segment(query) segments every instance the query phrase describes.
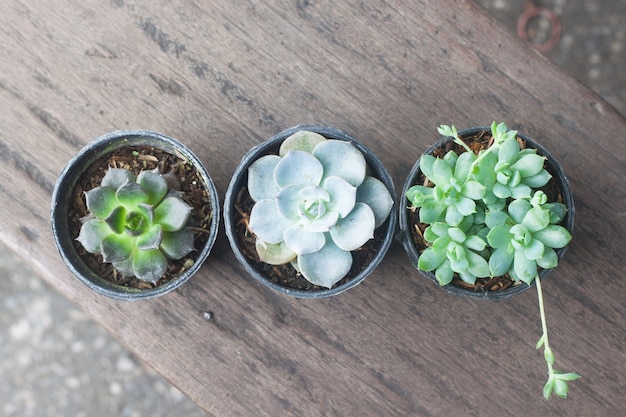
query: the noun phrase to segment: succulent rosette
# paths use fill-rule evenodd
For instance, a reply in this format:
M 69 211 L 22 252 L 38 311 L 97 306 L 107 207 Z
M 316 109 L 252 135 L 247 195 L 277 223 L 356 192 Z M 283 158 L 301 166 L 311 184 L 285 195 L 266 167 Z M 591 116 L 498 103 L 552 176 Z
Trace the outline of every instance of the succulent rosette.
M 256 235 L 256 248 L 261 261 L 274 265 L 290 263 L 311 283 L 330 288 L 350 271 L 353 259 L 351 252 L 359 248 L 374 237 L 374 230 L 386 221 L 393 205 L 393 200 L 387 188 L 380 180 L 367 175 L 367 164 L 361 152 L 349 142 L 325 138 L 317 133 L 301 130 L 289 137 L 282 143 L 278 155 L 267 155 L 260 158 L 248 168 L 248 191 L 255 204 L 250 214 L 249 229 Z
M 134 276 L 142 280 L 155 283 L 165 274 L 170 259 L 180 259 L 190 253 L 194 248 L 194 238 L 192 230 L 186 227 L 191 209 L 182 199 L 180 192 L 169 189 L 167 181 L 157 169 L 140 172 L 136 178 L 131 171 L 119 168 L 110 168 L 102 179 L 100 186 L 86 192 L 85 199 L 89 215 L 84 218 L 80 233 L 77 239 L 88 252 L 102 255 L 104 262 L 110 263 L 124 276 Z

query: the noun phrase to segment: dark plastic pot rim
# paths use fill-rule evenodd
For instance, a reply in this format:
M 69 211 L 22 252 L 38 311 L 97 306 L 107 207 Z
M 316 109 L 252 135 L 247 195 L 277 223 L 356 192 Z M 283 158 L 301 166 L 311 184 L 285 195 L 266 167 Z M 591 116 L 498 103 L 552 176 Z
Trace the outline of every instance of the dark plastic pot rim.
M 379 159 L 368 149 L 355 139 L 338 129 L 331 127 L 312 125 L 297 125 L 281 132 L 257 146 L 252 148 L 242 159 L 233 175 L 225 196 L 224 211 L 224 220 L 226 233 L 232 249 L 239 262 L 243 265 L 248 273 L 256 280 L 278 292 L 298 298 L 318 299 L 337 295 L 361 283 L 378 265 L 384 257 L 390 246 L 394 236 L 397 219 L 395 215 L 396 199 L 393 182 L 388 172 Z M 384 239 L 376 255 L 364 270 L 352 279 L 343 284 L 330 289 L 310 290 L 303 290 L 293 289 L 276 284 L 255 270 L 243 254 L 239 245 L 235 234 L 233 221 L 234 205 L 238 190 L 247 183 L 247 169 L 254 161 L 281 143 L 288 137 L 301 130 L 308 130 L 319 134 L 329 139 L 337 139 L 351 142 L 364 156 L 368 165 L 374 172 L 376 177 L 386 185 L 394 201 L 389 217 L 382 227 L 386 227 Z
M 78 152 L 67 164 L 58 179 L 53 192 L 51 211 L 51 226 L 57 249 L 68 269 L 83 283 L 97 293 L 114 299 L 130 301 L 153 298 L 163 295 L 179 287 L 198 271 L 208 256 L 217 236 L 220 213 L 220 207 L 216 188 L 206 168 L 193 152 L 177 140 L 159 133 L 147 130 L 119 130 L 102 135 L 91 142 Z M 125 146 L 151 146 L 189 160 L 198 171 L 206 186 L 211 198 L 211 207 L 213 215 L 210 226 L 209 237 L 204 247 L 200 248 L 194 264 L 177 278 L 157 287 L 143 290 L 116 285 L 94 273 L 79 256 L 73 245 L 74 238 L 69 234 L 69 199 L 80 176 L 97 160 L 110 153 Z
M 399 209 L 399 218 L 400 236 L 403 246 L 413 265 L 422 275 L 432 281 L 439 287 L 452 294 L 496 301 L 500 301 L 527 290 L 532 286 L 523 283 L 499 291 L 477 291 L 460 287 L 452 284 L 441 286 L 437 281 L 434 273 L 417 269 L 417 261 L 419 254 L 412 241 L 409 220 L 408 204 Z M 553 175 L 558 184 L 564 199 L 563 203 L 568 207 L 568 213 L 563 225 L 573 234 L 575 212 L 574 201 L 570 186 L 562 167 L 556 158 L 543 146 L 533 139 L 522 134 L 516 134 L 539 152 L 540 155 L 545 156 L 548 169 Z M 408 175 L 402 190 L 401 199 L 406 199 L 405 195 L 409 188 L 413 185 L 420 172 L 418 159 Z M 459 131 L 459 136 L 463 138 L 482 131 L 491 132 L 491 126 L 478 126 Z M 454 138 L 448 136 L 442 138 L 426 150 L 423 154 L 432 154 L 434 150 L 440 148 Z M 542 269 L 539 273 L 539 279 L 545 278 L 553 269 Z M 567 249 L 567 247 L 557 250 L 557 254 L 560 261 Z

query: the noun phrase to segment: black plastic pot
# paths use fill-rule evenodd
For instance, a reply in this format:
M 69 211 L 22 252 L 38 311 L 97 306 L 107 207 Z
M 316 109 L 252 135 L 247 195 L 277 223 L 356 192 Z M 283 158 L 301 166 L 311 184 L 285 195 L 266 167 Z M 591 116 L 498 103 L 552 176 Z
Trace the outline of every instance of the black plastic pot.
M 232 248 L 239 262 L 243 265 L 250 275 L 260 282 L 278 292 L 300 298 L 322 298 L 337 295 L 359 284 L 372 272 L 384 257 L 393 239 L 397 220 L 395 216 L 395 191 L 391 177 L 379 159 L 369 150 L 359 142 L 338 129 L 327 127 L 308 125 L 300 125 L 288 129 L 278 134 L 251 150 L 245 155 L 235 171 L 225 196 L 224 211 L 224 217 L 225 229 Z M 330 289 L 323 288 L 312 290 L 295 289 L 275 283 L 258 270 L 248 258 L 243 253 L 241 244 L 235 231 L 236 200 L 239 192 L 247 186 L 248 174 L 248 167 L 259 158 L 269 153 L 276 152 L 285 139 L 300 130 L 308 130 L 319 134 L 329 139 L 336 139 L 350 142 L 363 153 L 370 171 L 369 175 L 375 177 L 384 183 L 393 198 L 394 202 L 391 212 L 386 222 L 375 231 L 375 236 L 380 236 L 380 243 L 376 250 L 376 254 L 366 267 L 354 277 L 346 281 L 341 281 Z
M 203 164 L 188 148 L 173 138 L 154 132 L 143 130 L 129 130 L 112 132 L 99 137 L 82 149 L 67 165 L 58 179 L 52 196 L 51 225 L 57 249 L 68 268 L 87 286 L 98 293 L 116 299 L 129 301 L 152 298 L 166 294 L 183 284 L 197 272 L 208 256 L 217 236 L 220 210 L 218 195 L 212 180 Z M 208 238 L 202 247 L 196 247 L 193 257 L 195 262 L 179 276 L 159 286 L 148 289 L 138 289 L 115 284 L 101 277 L 91 269 L 78 253 L 74 244 L 76 237 L 71 235 L 69 220 L 70 199 L 80 178 L 85 174 L 94 163 L 109 154 L 126 146 L 151 146 L 191 162 L 204 182 L 205 187 L 210 195 L 212 216 L 209 228 Z
M 552 175 L 563 198 L 563 203 L 568 207 L 567 215 L 561 224 L 573 233 L 575 210 L 573 196 L 568 181 L 560 164 L 550 152 L 534 140 L 524 135 L 518 133 L 518 137 L 526 141 L 527 147 L 536 149 L 539 154 L 547 158 L 545 163 L 546 168 Z M 406 180 L 401 195 L 405 202 L 399 212 L 400 237 L 405 250 L 416 269 L 420 253 L 413 240 L 412 235 L 413 225 L 410 220 L 410 213 L 409 204 L 405 196 L 409 188 L 417 183 L 422 174 L 420 169 L 419 160 L 413 167 Z M 500 301 L 529 289 L 530 285 L 520 283 L 498 291 L 490 291 L 486 290 L 478 291 L 458 286 L 452 283 L 442 287 L 446 291 L 455 295 L 475 297 L 495 301 Z M 490 127 L 482 126 L 467 129 L 459 132 L 461 138 L 471 136 L 481 132 L 492 132 Z M 423 154 L 432 154 L 435 150 L 443 148 L 452 141 L 453 137 L 444 137 L 426 150 Z M 418 270 L 421 274 L 439 286 L 434 273 Z M 538 277 L 543 280 L 553 269 L 541 269 Z M 568 246 L 557 250 L 558 260 L 562 258 Z

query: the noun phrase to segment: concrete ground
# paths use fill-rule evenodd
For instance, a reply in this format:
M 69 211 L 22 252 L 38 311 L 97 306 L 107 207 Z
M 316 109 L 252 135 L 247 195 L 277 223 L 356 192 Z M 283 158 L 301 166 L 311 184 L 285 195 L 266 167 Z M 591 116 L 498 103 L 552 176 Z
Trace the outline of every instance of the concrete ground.
M 206 416 L 193 403 L 161 377 L 145 367 L 106 332 L 29 270 L 22 267 L 12 253 L 0 245 L 0 415 L 7 417 L 106 416 L 138 417 L 143 416 Z M 559 44 L 546 54 L 566 71 L 593 90 L 626 115 L 626 0 L 545 0 L 538 3 L 554 10 L 561 19 L 562 33 Z M 476 0 L 514 32 L 526 0 Z M 543 21 L 534 22 L 530 31 L 540 37 L 550 31 Z

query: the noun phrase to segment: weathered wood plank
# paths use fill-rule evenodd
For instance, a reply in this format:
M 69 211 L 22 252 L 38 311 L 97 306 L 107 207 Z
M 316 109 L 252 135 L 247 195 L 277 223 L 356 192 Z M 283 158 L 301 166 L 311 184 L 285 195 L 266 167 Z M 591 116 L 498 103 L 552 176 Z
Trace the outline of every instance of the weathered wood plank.
M 197 2 L 183 0 L 159 3 L 139 0 L 42 2 L 12 0 L 0 15 L 0 155 L 1 194 L 0 237 L 57 289 L 81 306 L 145 361 L 169 379 L 214 416 L 267 415 L 343 416 L 420 415 L 614 415 L 623 409 L 621 398 L 626 384 L 624 288 L 619 281 L 626 223 L 626 192 L 623 184 L 626 122 L 611 107 L 498 26 L 471 1 L 419 1 L 400 4 L 378 0 L 347 4 L 325 0 Z M 568 401 L 544 401 L 540 396 L 545 372 L 541 354 L 533 348 L 540 331 L 534 290 L 499 305 L 452 297 L 420 278 L 396 243 L 376 272 L 358 287 L 334 299 L 313 301 L 293 300 L 268 291 L 249 279 L 231 252 L 223 232 L 202 272 L 179 290 L 157 300 L 128 304 L 93 295 L 70 275 L 57 255 L 48 226 L 49 198 L 57 175 L 75 151 L 99 134 L 119 128 L 149 128 L 180 138 L 204 160 L 222 195 L 240 158 L 249 148 L 285 128 L 302 122 L 335 125 L 364 141 L 389 168 L 398 189 L 419 154 L 437 138 L 435 126 L 451 122 L 463 126 L 489 123 L 500 119 L 541 141 L 559 158 L 569 176 L 577 201 L 576 235 L 562 266 L 544 283 L 552 340 L 560 367 L 581 372 Z M 202 318 L 205 310 L 214 314 L 210 322 Z

